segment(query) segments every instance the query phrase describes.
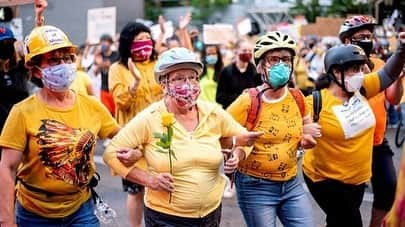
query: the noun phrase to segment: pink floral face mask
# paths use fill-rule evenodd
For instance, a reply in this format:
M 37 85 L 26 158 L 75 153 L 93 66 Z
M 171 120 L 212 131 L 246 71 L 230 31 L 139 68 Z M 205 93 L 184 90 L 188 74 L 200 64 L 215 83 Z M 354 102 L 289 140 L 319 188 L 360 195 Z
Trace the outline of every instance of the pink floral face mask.
M 177 105 L 181 108 L 190 108 L 197 104 L 196 103 L 196 102 L 200 93 L 200 87 L 198 83 L 196 84 L 188 83 L 185 83 L 177 85 L 172 84 L 168 84 L 166 94 L 172 97 L 176 100 Z
M 153 43 L 151 39 L 147 39 L 149 40 L 138 40 L 133 42 L 131 46 L 131 53 L 134 58 L 135 61 L 141 61 L 139 62 L 145 61 L 149 59 L 152 53 L 153 47 Z

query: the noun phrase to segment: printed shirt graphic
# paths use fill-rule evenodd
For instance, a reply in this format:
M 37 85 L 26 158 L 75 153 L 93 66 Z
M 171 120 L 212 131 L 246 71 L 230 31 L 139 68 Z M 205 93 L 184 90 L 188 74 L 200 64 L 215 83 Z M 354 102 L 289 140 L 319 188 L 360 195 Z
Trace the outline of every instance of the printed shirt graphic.
M 39 146 L 39 156 L 41 161 L 45 168 L 46 177 L 57 180 L 61 180 L 68 184 L 80 186 L 86 185 L 94 172 L 94 170 L 90 164 L 90 155 L 94 148 L 96 140 L 94 134 L 88 130 L 71 128 L 60 122 L 47 119 L 42 121 L 37 138 L 37 143 Z
M 369 116 L 370 107 L 364 103 L 363 97 L 360 104 L 363 110 L 357 113 L 368 115 L 367 119 L 354 116 L 356 112 L 352 112 L 352 116 L 346 114 L 347 120 L 363 121 L 363 124 L 358 125 L 354 128 L 350 129 L 342 123 L 342 117 L 336 114 L 336 109 L 342 109 L 344 105 L 343 101 L 337 98 L 330 93 L 328 89 L 321 90 L 322 102 L 322 108 L 319 123 L 322 126 L 321 131 L 322 137 L 316 139 L 317 145 L 312 149 L 308 149 L 304 155 L 303 164 L 303 171 L 312 181 L 316 182 L 328 179 L 335 179 L 347 184 L 357 185 L 368 181 L 371 176 L 371 160 L 375 122 L 374 115 Z M 377 72 L 365 75 L 364 87 L 369 98 L 379 93 L 380 88 L 380 84 Z M 308 96 L 306 100 L 308 104 L 312 105 L 313 100 L 312 96 Z
M 303 126 L 302 119 L 299 108 L 293 96 L 286 89 L 286 94 L 276 102 L 272 103 L 263 102 L 256 126 L 252 131 L 261 131 L 265 134 L 259 138 L 254 145 L 254 148 L 250 155 L 240 164 L 239 169 L 242 172 L 252 176 L 279 181 L 287 181 L 296 175 L 297 169 L 296 152 L 302 136 L 301 132 Z M 227 111 L 242 125 L 246 125 L 247 114 L 251 104 L 249 93 L 244 93 L 228 107 Z M 306 105 L 305 110 L 309 109 Z
M 63 110 L 47 106 L 34 95 L 28 98 L 14 106 L 10 113 L 0 137 L 0 146 L 11 148 L 24 153 L 22 161 L 16 176 L 30 186 L 49 192 L 50 195 L 29 190 L 19 182 L 17 186 L 17 199 L 25 209 L 42 216 L 50 218 L 66 217 L 76 211 L 82 203 L 88 200 L 90 195 L 87 185 L 96 170 L 93 159 L 97 135 L 101 138 L 105 138 L 117 129 L 118 125 L 103 105 L 93 97 L 78 94 L 73 108 Z

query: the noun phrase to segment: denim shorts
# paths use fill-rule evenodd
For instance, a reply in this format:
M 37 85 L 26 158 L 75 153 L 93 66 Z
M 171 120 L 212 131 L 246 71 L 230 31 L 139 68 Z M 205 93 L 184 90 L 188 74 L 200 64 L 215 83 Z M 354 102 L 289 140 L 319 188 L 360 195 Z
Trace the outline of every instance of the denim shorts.
M 306 192 L 305 192 L 302 184 L 297 177 L 295 177 L 287 181 L 274 181 L 250 176 L 237 171 L 235 177 L 235 181 L 238 203 L 248 227 L 276 227 L 276 215 L 285 227 L 307 227 L 314 226 L 311 203 Z
M 100 225 L 99 221 L 97 217 L 94 213 L 94 204 L 91 198 L 89 200 L 81 205 L 79 209 L 72 214 L 66 217 L 60 218 L 48 218 L 40 216 L 29 211 L 22 207 L 18 200 L 16 203 L 16 218 L 17 226 L 22 227 L 99 227 Z
M 221 205 L 206 216 L 199 218 L 189 218 L 176 216 L 163 213 L 153 210 L 147 207 L 145 207 L 144 211 L 145 227 L 219 227 L 220 225 L 222 207 Z

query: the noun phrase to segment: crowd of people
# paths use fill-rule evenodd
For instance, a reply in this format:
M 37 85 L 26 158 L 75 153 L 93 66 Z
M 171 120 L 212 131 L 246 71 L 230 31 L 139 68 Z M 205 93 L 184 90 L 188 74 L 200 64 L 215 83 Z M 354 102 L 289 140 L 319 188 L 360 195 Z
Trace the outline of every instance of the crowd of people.
M 102 140 L 105 148 L 103 159 L 112 172 L 122 178 L 123 191 L 127 192 L 128 219 L 131 226 L 194 226 L 220 226 L 223 197 L 232 197 L 234 192 L 247 227 L 276 226 L 277 217 L 284 226 L 315 227 L 309 195 L 313 198 L 326 215 L 325 225 L 331 227 L 363 227 L 360 209 L 367 182 L 371 182 L 374 194 L 370 226 L 398 227 L 405 224 L 404 162 L 397 177 L 392 158 L 393 154 L 385 136 L 389 106 L 400 106 L 403 95 L 403 78 L 405 74 L 405 32 L 398 32 L 396 50 L 389 54 L 373 47 L 375 22 L 370 16 L 349 16 L 341 26 L 337 42 L 323 42 L 317 37 L 296 38 L 277 30 L 249 39 L 241 37 L 232 44 L 232 59 L 229 63 L 229 46 L 217 43 L 202 43 L 188 32 L 191 14 L 181 17 L 174 37 L 165 40 L 164 17 L 159 17 L 161 33 L 157 40 L 152 39 L 151 29 L 140 22 L 128 22 L 116 38 L 106 34 L 101 36 L 99 44 L 76 46 L 60 28 L 44 24 L 43 13 L 47 5 L 46 1 L 38 0 L 35 9 L 36 26 L 26 37 L 23 52 L 19 51 L 21 44 L 8 26 L 0 25 L 0 177 L 2 184 L 0 210 L 0 226 L 101 226 L 95 211 L 98 196 L 94 189 L 98 180 L 94 158 L 97 141 Z M 301 168 L 304 176 L 303 183 L 297 175 Z M 311 193 L 304 192 L 304 182 Z

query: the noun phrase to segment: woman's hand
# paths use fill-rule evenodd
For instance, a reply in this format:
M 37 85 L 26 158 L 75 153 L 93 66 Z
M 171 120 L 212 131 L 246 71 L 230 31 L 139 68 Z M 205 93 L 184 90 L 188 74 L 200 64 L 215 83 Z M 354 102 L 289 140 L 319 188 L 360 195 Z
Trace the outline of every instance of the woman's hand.
M 169 173 L 159 173 L 150 177 L 149 183 L 145 186 L 153 190 L 163 191 L 174 192 L 174 188 L 173 179 L 172 175 Z
M 128 167 L 131 166 L 142 157 L 142 153 L 139 149 L 123 148 L 119 148 L 121 149 L 117 150 L 117 159 L 126 166 Z
M 301 147 L 305 149 L 309 149 L 314 147 L 317 143 L 313 136 L 308 134 L 303 134 L 301 141 Z
M 128 67 L 128 68 L 130 72 L 134 78 L 134 83 L 131 85 L 129 85 L 129 91 L 131 95 L 135 95 L 135 93 L 140 83 L 141 77 L 140 71 L 139 71 L 134 63 L 131 58 L 128 58 L 128 63 L 127 61 Z
M 179 29 L 182 30 L 186 29 L 189 24 L 190 23 L 192 19 L 191 14 L 190 12 L 187 12 L 185 16 L 180 16 L 179 23 Z
M 236 137 L 236 146 L 252 146 L 258 138 L 264 134 L 265 133 L 261 132 L 249 131 L 250 132 L 243 133 L 237 136 Z
M 317 123 L 308 123 L 303 125 L 303 134 L 308 134 L 316 138 L 320 137 L 322 136 L 321 131 L 321 126 Z
M 231 154 L 228 154 L 229 159 L 225 160 L 224 170 L 225 174 L 228 174 L 233 173 L 238 166 L 239 162 L 245 158 L 245 153 L 243 149 L 239 147 L 238 147 L 232 152 L 229 153 Z M 225 153 L 226 152 L 229 151 L 225 149 Z M 224 150 L 223 151 L 224 153 Z

